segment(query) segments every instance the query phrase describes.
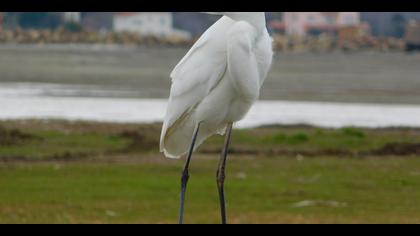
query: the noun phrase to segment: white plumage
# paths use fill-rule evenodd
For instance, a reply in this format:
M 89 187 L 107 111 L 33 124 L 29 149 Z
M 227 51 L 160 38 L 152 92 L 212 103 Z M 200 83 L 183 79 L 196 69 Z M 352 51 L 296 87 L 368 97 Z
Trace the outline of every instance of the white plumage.
M 268 73 L 272 60 L 272 40 L 267 32 L 264 13 L 252 12 L 224 12 L 222 17 L 206 31 L 174 69 L 171 74 L 172 84 L 168 106 L 162 129 L 160 144 L 160 149 L 167 157 L 178 158 L 188 152 L 192 136 L 196 127 L 200 122 L 200 129 L 194 150 L 209 137 L 217 133 L 224 134 L 227 124 L 241 120 L 247 113 L 259 96 L 260 89 Z

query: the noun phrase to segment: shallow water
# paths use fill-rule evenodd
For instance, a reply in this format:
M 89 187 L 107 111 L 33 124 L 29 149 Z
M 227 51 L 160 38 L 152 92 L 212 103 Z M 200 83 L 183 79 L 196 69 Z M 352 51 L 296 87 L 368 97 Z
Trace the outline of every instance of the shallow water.
M 44 119 L 54 119 L 77 120 L 131 123 L 143 123 L 160 122 L 164 118 L 167 103 L 165 99 L 110 98 L 113 93 L 124 93 L 124 91 L 109 91 L 82 86 L 73 85 L 12 83 L 1 83 L 0 88 L 0 119 L 29 119 L 33 118 Z M 244 119 L 236 125 L 241 128 L 278 124 L 305 124 L 323 127 L 343 127 L 347 126 L 366 127 L 388 127 L 395 126 L 420 127 L 420 105 L 398 105 L 339 103 L 313 102 L 269 101 L 258 101 Z

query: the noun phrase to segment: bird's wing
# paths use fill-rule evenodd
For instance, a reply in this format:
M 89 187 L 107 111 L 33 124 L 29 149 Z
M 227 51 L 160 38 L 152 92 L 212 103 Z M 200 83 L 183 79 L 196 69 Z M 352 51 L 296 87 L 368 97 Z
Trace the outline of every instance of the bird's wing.
M 259 94 L 261 79 L 261 74 L 259 71 L 259 66 L 256 54 L 257 33 L 254 27 L 245 21 L 238 21 L 229 29 L 227 39 L 227 45 L 228 69 L 229 77 L 237 93 L 242 95 L 242 97 L 253 101 L 258 98 Z
M 273 39 L 269 36 L 268 32 L 265 32 L 257 44 L 255 53 L 257 62 L 259 66 L 260 81 L 260 85 L 262 85 L 267 77 L 269 71 L 271 67 L 273 58 Z
M 227 43 L 228 73 L 233 85 L 238 93 L 250 100 L 256 100 L 259 96 L 260 89 L 266 77 L 272 62 L 272 58 L 273 54 L 272 49 L 272 43 L 271 39 L 266 31 L 262 33 L 258 33 L 256 29 L 250 24 L 244 21 L 238 21 L 228 30 Z
M 205 98 L 218 83 L 223 76 L 226 70 L 226 48 L 220 48 L 219 45 L 212 42 L 213 38 L 210 38 L 211 31 L 205 33 L 196 43 L 186 55 L 179 63 L 171 73 L 172 84 L 169 101 L 162 131 L 161 140 L 161 145 L 167 130 L 171 128 L 177 121 L 183 117 L 193 109 Z

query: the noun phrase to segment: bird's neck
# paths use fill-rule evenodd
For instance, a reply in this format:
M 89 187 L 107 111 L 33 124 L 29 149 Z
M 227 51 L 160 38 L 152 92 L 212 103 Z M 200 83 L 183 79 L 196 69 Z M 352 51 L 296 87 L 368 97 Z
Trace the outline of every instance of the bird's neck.
M 266 29 L 266 21 L 264 12 L 225 12 L 224 15 L 236 21 L 245 21 L 249 23 L 255 27 L 259 30 L 263 30 Z

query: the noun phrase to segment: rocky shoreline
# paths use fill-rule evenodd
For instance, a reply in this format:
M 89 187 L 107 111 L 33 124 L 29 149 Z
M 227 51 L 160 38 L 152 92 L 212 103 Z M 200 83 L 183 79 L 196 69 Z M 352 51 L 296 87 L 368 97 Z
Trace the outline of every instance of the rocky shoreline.
M 191 46 L 198 38 L 193 38 L 189 39 L 174 35 L 166 37 L 145 36 L 137 33 L 119 32 L 107 32 L 81 31 L 73 32 L 60 27 L 54 30 L 25 30 L 21 29 L 9 30 L 8 29 L 0 30 L 0 43 L 33 44 L 94 44 L 117 45 L 144 45 L 148 46 L 152 45 L 163 46 Z M 273 37 L 273 44 L 276 51 L 287 52 L 326 52 L 338 50 L 341 51 L 363 51 L 367 50 L 380 51 L 404 51 L 406 46 L 404 39 L 390 38 L 377 38 L 370 36 L 364 36 L 356 37 L 351 39 L 343 40 L 338 37 L 325 34 L 320 34 L 319 36 L 301 37 L 297 37 L 275 34 Z

